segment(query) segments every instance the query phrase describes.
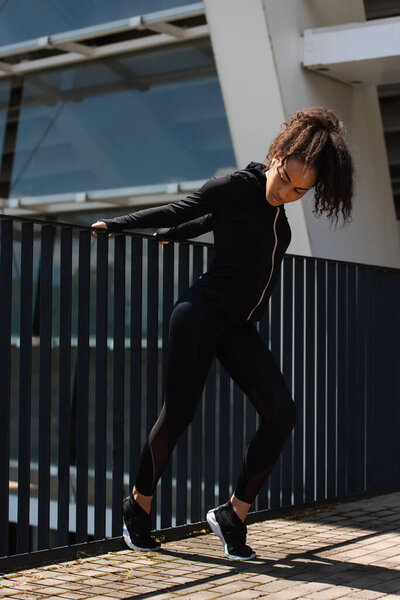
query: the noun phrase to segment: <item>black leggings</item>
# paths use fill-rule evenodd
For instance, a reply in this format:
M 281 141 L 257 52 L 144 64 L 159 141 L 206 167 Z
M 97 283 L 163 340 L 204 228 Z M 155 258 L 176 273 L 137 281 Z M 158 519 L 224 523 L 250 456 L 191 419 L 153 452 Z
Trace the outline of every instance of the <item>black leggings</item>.
M 232 378 L 248 397 L 261 417 L 261 423 L 246 451 L 241 471 L 234 493 L 237 498 L 248 503 L 252 503 L 281 453 L 284 444 L 296 422 L 296 408 L 275 360 L 253 324 L 248 321 L 238 326 L 228 325 L 212 308 L 190 289 L 174 306 L 170 322 L 165 401 L 158 419 L 151 431 L 142 451 L 135 486 L 139 493 L 149 496 L 153 494 L 162 471 L 180 436 L 192 421 L 196 407 L 199 403 L 213 357 L 217 358 Z

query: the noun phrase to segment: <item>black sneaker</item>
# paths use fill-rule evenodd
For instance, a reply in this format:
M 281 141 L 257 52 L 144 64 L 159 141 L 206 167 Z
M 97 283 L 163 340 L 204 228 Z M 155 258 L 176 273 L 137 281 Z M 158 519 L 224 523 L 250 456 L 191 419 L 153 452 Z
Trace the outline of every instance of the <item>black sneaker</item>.
M 123 515 L 124 519 L 123 526 L 123 538 L 128 547 L 135 550 L 150 551 L 160 549 L 160 544 L 150 536 L 151 528 L 151 522 L 150 517 L 133 498 L 132 493 L 123 501 Z
M 226 557 L 238 560 L 250 560 L 256 557 L 255 553 L 246 543 L 247 527 L 238 516 L 233 509 L 231 501 L 207 512 L 207 520 L 213 532 L 220 537 L 224 547 L 224 553 Z

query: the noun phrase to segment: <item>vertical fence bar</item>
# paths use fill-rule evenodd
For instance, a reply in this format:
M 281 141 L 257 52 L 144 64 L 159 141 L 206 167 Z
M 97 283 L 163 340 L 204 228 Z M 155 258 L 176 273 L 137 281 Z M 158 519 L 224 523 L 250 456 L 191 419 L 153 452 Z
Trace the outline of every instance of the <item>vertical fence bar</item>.
M 393 334 L 396 321 L 394 300 L 396 293 L 394 286 L 392 284 L 392 273 L 386 271 L 384 281 L 384 295 L 385 319 L 383 324 L 384 334 L 384 345 L 387 357 L 385 367 L 387 374 L 383 382 L 383 397 L 387 399 L 388 405 L 388 410 L 387 415 L 389 422 L 386 451 L 387 450 L 386 460 L 389 467 L 387 474 L 388 478 L 385 484 L 386 489 L 395 487 L 397 464 L 398 461 L 389 459 L 393 456 L 399 456 L 398 447 L 398 438 L 399 422 L 396 408 L 399 402 L 399 397 L 394 395 L 395 389 L 394 390 L 395 372 L 399 365 L 398 354 L 399 349 L 395 347 Z M 397 353 L 397 360 L 394 359 Z
M 374 489 L 379 490 L 383 489 L 384 473 L 385 468 L 383 447 L 386 433 L 384 423 L 384 418 L 382 414 L 382 404 L 385 400 L 382 396 L 382 388 L 383 366 L 382 355 L 384 351 L 382 336 L 383 302 L 382 293 L 382 273 L 377 269 L 374 274 L 375 301 L 374 320 L 376 325 L 374 333 L 374 345 L 375 353 L 374 357 L 375 367 L 375 394 L 373 400 L 374 440 L 374 446 L 375 450 L 374 455 L 373 470 L 374 476 L 373 481 Z
M 204 442 L 204 464 L 203 468 L 204 478 L 204 513 L 215 506 L 215 483 L 216 467 L 215 463 L 216 457 L 215 423 L 216 409 L 216 367 L 215 360 L 213 360 L 207 377 L 205 389 L 205 396 L 203 416 L 204 430 L 203 428 Z M 209 267 L 214 256 L 214 247 L 207 247 L 206 256 L 207 268 Z
M 33 277 L 33 223 L 23 223 L 21 229 L 21 277 L 20 300 L 20 361 L 19 384 L 19 436 L 18 459 L 18 515 L 17 538 L 17 553 L 24 553 L 30 551 L 29 528 L 30 490 L 30 461 L 31 439 L 31 392 L 32 370 L 32 319 Z
M 347 435 L 347 348 L 347 285 L 346 264 L 338 264 L 338 278 L 337 282 L 338 290 L 338 310 L 337 315 L 338 323 L 337 342 L 338 346 L 337 351 L 337 363 L 338 367 L 337 382 L 338 397 L 337 406 L 337 497 L 342 498 L 347 494 L 346 473 Z
M 97 234 L 96 290 L 96 373 L 95 396 L 95 480 L 94 535 L 95 539 L 103 539 L 105 535 L 106 489 L 106 422 L 107 400 L 107 307 L 108 285 L 108 236 L 104 234 Z
M 219 420 L 218 427 L 219 435 L 218 448 L 219 452 L 218 463 L 219 467 L 218 474 L 219 498 L 219 504 L 226 502 L 229 497 L 229 487 L 230 473 L 229 474 L 230 453 L 230 377 L 224 368 L 220 364 L 219 373 L 220 380 L 219 383 L 219 401 L 218 405 L 219 411 Z
M 315 261 L 311 259 L 306 259 L 306 288 L 305 311 L 305 355 L 306 359 L 305 368 L 305 502 L 308 503 L 314 501 L 315 454 L 314 449 L 315 436 L 314 432 L 315 404 Z
M 191 425 L 191 478 L 190 511 L 190 518 L 192 523 L 201 520 L 201 482 L 202 478 L 201 461 L 203 448 L 202 439 L 202 403 L 199 403 L 195 411 L 194 418 Z M 196 280 L 203 272 L 203 247 L 198 245 L 194 245 L 193 250 L 193 279 Z
M 44 549 L 49 547 L 50 490 L 50 423 L 51 401 L 51 347 L 52 325 L 52 278 L 53 244 L 54 231 L 52 226 L 46 225 L 41 227 L 40 285 L 40 356 L 39 379 L 39 456 L 38 479 L 38 549 Z
M 159 257 L 158 242 L 154 239 L 149 239 L 147 247 L 148 251 L 148 259 L 147 312 L 147 358 L 146 362 L 147 368 L 147 400 L 146 423 L 146 433 L 148 437 L 157 417 L 158 391 L 158 287 L 158 273 Z M 154 510 L 151 515 L 153 529 L 156 525 L 156 515 Z M 153 501 L 155 506 L 157 505 L 156 492 Z
M 176 524 L 178 525 L 186 523 L 187 515 L 187 487 L 188 465 L 188 432 L 186 430 L 181 437 L 177 445 L 177 464 L 176 487 Z M 178 284 L 178 291 L 180 297 L 188 287 L 189 283 L 189 244 L 179 244 L 179 251 Z
M 400 345 L 400 312 L 398 308 L 400 305 L 400 272 L 392 272 L 387 273 L 389 289 L 388 290 L 391 309 L 391 319 L 387 320 L 387 327 L 389 328 L 390 342 L 391 346 L 389 371 L 391 375 L 391 384 L 389 388 L 389 394 L 391 399 L 393 410 L 393 417 L 391 422 L 392 428 L 391 438 L 392 442 L 390 452 L 391 456 L 400 456 L 400 437 L 398 434 L 398 425 L 400 422 L 400 382 L 398 356 L 398 352 Z M 391 461 L 392 465 L 391 480 L 391 487 L 395 488 L 400 485 L 400 465 L 398 460 L 396 461 Z
M 163 300 L 162 313 L 163 317 L 162 328 L 162 397 L 165 402 L 165 394 L 168 353 L 169 325 L 170 318 L 173 306 L 174 290 L 174 253 L 175 245 L 171 243 L 163 246 Z M 161 528 L 171 527 L 172 509 L 172 465 L 171 460 L 169 460 L 162 474 L 161 481 Z
M 141 448 L 141 400 L 142 378 L 142 286 L 143 264 L 143 241 L 141 238 L 131 237 L 131 318 L 130 341 L 130 425 L 129 430 L 130 484 L 130 492 L 135 482 Z
M 375 358 L 374 354 L 376 341 L 375 330 L 376 326 L 375 301 L 374 270 L 369 268 L 366 274 L 366 316 L 366 345 L 365 368 L 366 424 L 365 430 L 366 432 L 366 490 L 369 491 L 373 489 L 374 472 L 373 468 L 374 458 L 374 400 L 376 395 Z
M 269 329 L 270 325 L 269 318 L 269 311 L 267 307 L 260 321 L 259 327 L 259 331 L 260 335 L 265 342 L 268 347 L 269 344 Z M 268 499 L 269 477 L 264 484 L 259 493 L 256 500 L 256 504 L 257 510 L 264 510 L 268 508 Z M 247 399 L 246 406 L 251 404 Z M 240 417 L 243 418 L 243 413 Z M 242 458 L 243 456 L 243 450 L 242 452 Z
M 245 417 L 245 429 L 244 434 L 245 438 L 244 442 L 245 448 L 245 452 L 255 434 L 257 426 L 256 419 L 256 413 L 255 409 L 253 405 L 248 398 L 245 404 L 244 419 Z M 263 496 L 262 500 L 264 503 L 265 508 L 267 508 L 269 492 L 269 488 L 271 484 L 270 477 L 264 485 Z M 258 503 L 260 502 L 260 498 L 258 498 Z
M 282 340 L 282 352 L 283 374 L 286 383 L 293 396 L 292 365 L 293 337 L 293 259 L 290 257 L 285 257 L 283 267 L 283 305 Z M 289 506 L 292 502 L 292 484 L 293 434 L 286 440 L 282 454 L 282 506 Z
M 229 456 L 229 449 L 232 449 L 232 465 L 231 469 L 232 477 L 232 492 L 235 488 L 235 485 L 240 471 L 243 458 L 243 393 L 237 384 L 233 384 L 233 391 L 232 414 L 232 442 L 227 450 Z
M 364 491 L 366 478 L 365 471 L 365 436 L 366 422 L 365 399 L 365 385 L 364 387 L 366 354 L 365 341 L 365 328 L 366 324 L 365 320 L 366 304 L 365 273 L 365 268 L 361 267 L 356 267 L 356 292 L 355 315 L 356 338 L 355 342 L 356 346 L 355 355 L 356 364 L 355 373 L 355 399 L 356 417 L 354 425 L 356 429 L 355 442 L 355 459 L 357 466 L 355 476 L 355 484 L 356 490 L 360 493 Z
M 326 433 L 327 455 L 327 498 L 331 499 L 335 497 L 336 493 L 336 410 L 337 397 L 336 390 L 337 372 L 336 368 L 337 348 L 336 340 L 337 330 L 337 324 L 336 313 L 337 309 L 336 282 L 336 271 L 337 267 L 336 263 L 329 262 L 327 266 L 327 375 L 327 429 Z
M 8 531 L 9 525 L 8 521 L 9 513 L 9 477 L 10 437 L 10 372 L 11 356 L 10 352 L 11 330 L 12 284 L 13 224 L 11 220 L 1 220 L 0 261 L 0 313 L 2 323 L 0 329 L 0 378 L 2 390 L 0 429 L 0 552 L 1 557 L 8 554 L 8 548 L 9 536 Z
M 70 482 L 69 471 L 70 449 L 70 420 L 71 390 L 71 312 L 72 290 L 72 228 L 61 228 L 60 270 L 60 338 L 59 361 L 59 423 L 58 468 L 58 546 L 64 546 L 68 544 L 69 532 L 69 494 Z
M 317 427 L 316 452 L 315 460 L 316 464 L 316 500 L 323 500 L 326 496 L 325 492 L 326 486 L 325 446 L 326 440 L 326 385 L 326 265 L 325 261 L 317 261 L 317 321 L 316 344 L 316 423 Z
M 125 301 L 125 235 L 115 235 L 114 250 L 114 304 L 113 309 L 114 319 L 113 342 L 113 431 L 112 456 L 112 537 L 120 536 L 122 519 L 123 479 L 124 469 L 124 393 L 125 371 L 124 367 L 125 361 Z
M 390 381 L 392 377 L 391 361 L 390 357 L 392 350 L 390 340 L 390 330 L 394 325 L 391 313 L 391 294 L 389 294 L 389 287 L 388 272 L 380 271 L 380 278 L 381 297 L 380 328 L 381 356 L 380 363 L 382 376 L 380 380 L 379 416 L 381 456 L 381 487 L 386 490 L 391 487 L 391 476 L 393 457 L 391 450 L 392 404 L 392 399 L 390 396 Z M 399 424 L 397 423 L 395 435 L 399 433 Z
M 90 307 L 90 231 L 80 231 L 79 236 L 78 290 L 78 337 L 76 379 L 76 482 L 76 543 L 81 543 L 87 541 L 88 491 L 88 423 L 89 407 L 89 329 Z
M 280 365 L 281 347 L 281 272 L 271 295 L 271 351 L 278 365 Z M 281 458 L 280 456 L 274 467 L 269 478 L 270 498 L 270 508 L 273 509 L 279 508 L 281 504 Z
M 294 263 L 294 283 L 295 287 L 294 300 L 294 381 L 293 385 L 294 393 L 294 399 L 297 409 L 297 422 L 293 434 L 294 466 L 294 479 L 293 484 L 294 500 L 294 504 L 298 505 L 303 503 L 304 486 L 303 484 L 304 470 L 303 462 L 304 458 L 304 438 L 303 434 L 304 422 L 304 259 L 300 258 L 295 258 Z
M 348 264 L 347 267 L 347 370 L 347 389 L 348 393 L 347 400 L 347 463 L 346 467 L 347 479 L 347 493 L 351 494 L 357 492 L 357 470 L 361 467 L 356 462 L 356 451 L 358 430 L 357 421 L 361 414 L 358 414 L 359 410 L 359 401 L 356 388 L 357 349 L 356 334 L 357 336 L 356 323 L 357 316 L 356 311 L 356 266 Z

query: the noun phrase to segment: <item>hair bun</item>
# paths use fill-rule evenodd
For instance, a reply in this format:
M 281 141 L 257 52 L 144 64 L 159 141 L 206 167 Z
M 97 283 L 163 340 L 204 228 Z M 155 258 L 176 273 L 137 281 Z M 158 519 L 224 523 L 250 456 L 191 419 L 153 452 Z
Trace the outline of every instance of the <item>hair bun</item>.
M 311 107 L 305 110 L 305 116 L 309 116 L 310 120 L 315 122 L 314 123 L 318 126 L 324 129 L 331 134 L 331 132 L 338 133 L 343 128 L 343 124 L 333 111 L 324 107 Z
M 316 124 L 317 124 L 323 128 L 330 132 L 334 130 L 335 129 L 332 123 L 326 119 L 321 116 L 316 116 L 315 119 Z

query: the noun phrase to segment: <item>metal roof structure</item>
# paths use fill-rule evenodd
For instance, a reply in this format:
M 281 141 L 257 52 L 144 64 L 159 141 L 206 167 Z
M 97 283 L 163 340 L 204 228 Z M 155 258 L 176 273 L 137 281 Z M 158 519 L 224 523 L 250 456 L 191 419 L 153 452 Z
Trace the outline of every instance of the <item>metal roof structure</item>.
M 42 37 L 5 46 L 0 46 L 0 77 L 18 76 L 37 71 L 125 53 L 146 48 L 174 43 L 207 36 L 209 32 L 206 24 L 204 7 L 202 1 L 180 7 L 146 14 L 76 30 Z

